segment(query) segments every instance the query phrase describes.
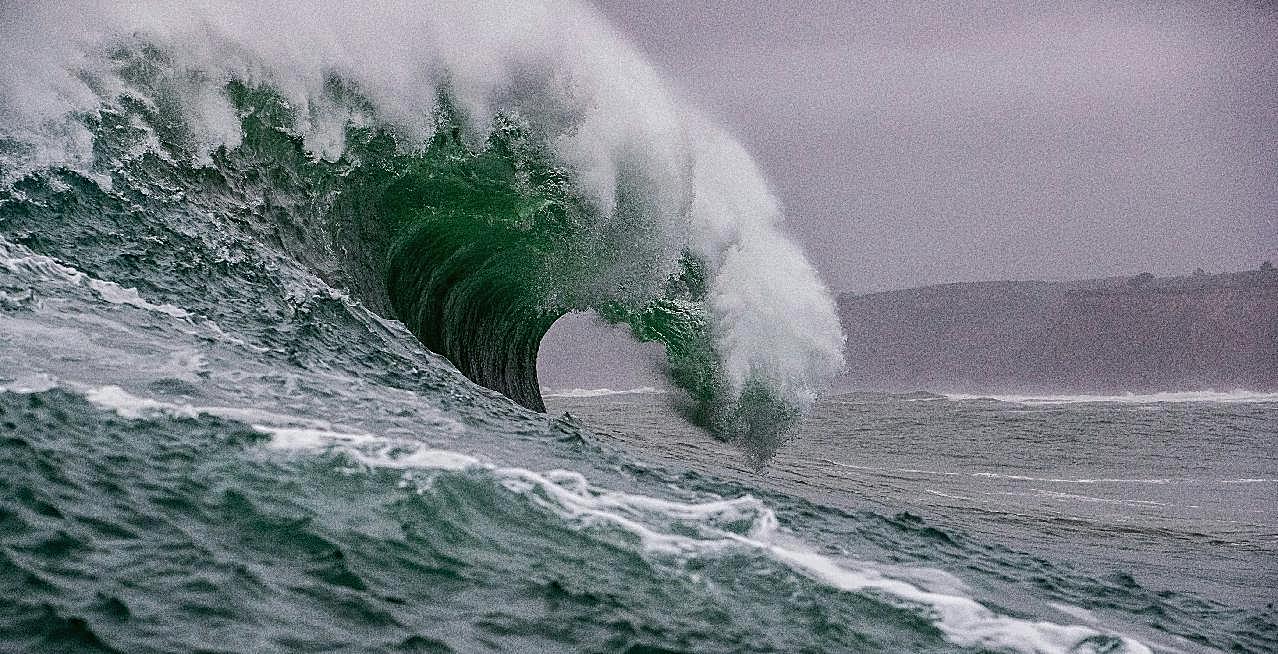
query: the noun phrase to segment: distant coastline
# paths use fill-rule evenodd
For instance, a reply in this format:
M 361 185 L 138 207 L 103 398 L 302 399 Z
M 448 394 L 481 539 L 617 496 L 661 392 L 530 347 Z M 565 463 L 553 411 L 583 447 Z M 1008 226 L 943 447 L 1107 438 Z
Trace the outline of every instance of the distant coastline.
M 1208 389 L 1226 391 L 1241 388 L 1257 391 L 1278 390 L 1278 271 L 1267 269 L 1159 278 L 1146 273 L 1136 276 L 1060 282 L 1024 281 L 963 282 L 865 294 L 843 294 L 838 297 L 839 314 L 847 334 L 848 370 L 836 385 L 843 390 L 929 391 L 967 393 L 1013 392 L 1138 393 Z

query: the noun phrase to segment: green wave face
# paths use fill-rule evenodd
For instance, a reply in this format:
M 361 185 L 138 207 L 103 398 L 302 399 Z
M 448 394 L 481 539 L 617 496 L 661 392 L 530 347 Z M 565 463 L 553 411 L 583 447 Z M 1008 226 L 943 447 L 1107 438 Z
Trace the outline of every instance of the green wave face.
M 517 105 L 474 121 L 463 115 L 445 83 L 430 110 L 434 127 L 425 143 L 404 136 L 354 81 L 330 73 L 313 105 L 340 108 L 352 118 L 341 121 L 339 155 L 325 160 L 306 139 L 316 108 L 300 107 L 265 79 L 249 80 L 233 75 L 213 86 L 239 124 L 236 138 L 201 151 L 210 138 L 192 112 L 190 87 L 208 83 L 208 74 L 182 68 L 174 53 L 140 40 L 123 44 L 108 54 L 110 75 L 129 90 L 123 94 L 88 72 L 83 79 L 103 100 L 96 112 L 72 118 L 92 136 L 92 159 L 85 174 L 182 191 L 192 207 L 240 224 L 260 243 L 305 265 L 330 285 L 350 292 L 379 314 L 401 320 L 427 348 L 447 358 L 469 379 L 535 411 L 545 411 L 535 368 L 540 341 L 556 320 L 568 312 L 593 311 L 610 323 L 625 325 L 636 339 L 664 345 L 670 382 L 687 393 L 680 401 L 689 419 L 721 438 L 738 442 L 760 462 L 772 454 L 799 418 L 802 407 L 785 395 L 775 377 L 727 372 L 719 324 L 709 295 L 718 273 L 689 238 L 692 198 L 682 207 L 653 189 L 682 187 L 691 196 L 687 181 L 654 180 L 640 152 L 610 154 L 610 206 L 584 188 L 583 173 L 564 163 L 554 144 L 566 131 L 533 126 Z M 22 156 L 23 143 L 0 139 L 0 157 Z
M 393 311 L 427 347 L 447 357 L 466 377 L 531 409 L 545 411 L 536 370 L 539 342 L 557 319 L 571 311 L 593 310 L 607 322 L 626 325 L 637 340 L 662 343 L 666 349 L 669 380 L 687 393 L 686 413 L 692 421 L 725 438 L 773 445 L 758 453 L 767 456 L 800 414 L 761 382 L 750 383 L 735 397 L 714 346 L 711 319 L 705 303 L 708 283 L 706 264 L 685 248 L 671 273 L 655 287 L 648 279 L 654 269 L 666 267 L 655 231 L 639 196 L 619 192 L 618 221 L 601 220 L 598 209 L 573 187 L 572 177 L 515 117 L 499 116 L 482 146 L 468 147 L 451 103 L 443 97 L 437 111 L 437 132 L 426 151 L 409 159 L 379 190 L 376 213 L 389 232 L 377 247 L 385 249 L 385 291 Z
M 536 370 L 538 348 L 543 335 L 564 313 L 592 309 L 609 322 L 627 324 L 637 339 L 665 344 L 671 380 L 692 397 L 691 417 L 722 435 L 729 424 L 722 406 L 730 391 L 714 353 L 705 302 L 706 272 L 704 263 L 685 250 L 674 272 L 657 288 L 646 288 L 645 275 L 662 264 L 659 251 L 643 252 L 645 245 L 660 236 L 650 233 L 642 207 L 630 207 L 637 199 L 620 196 L 622 217 L 629 208 L 632 219 L 613 222 L 602 229 L 598 209 L 573 189 L 571 177 L 513 118 L 501 116 L 481 148 L 467 148 L 449 102 L 440 102 L 438 130 L 428 150 L 416 158 L 381 192 L 379 213 L 391 228 L 386 265 L 386 291 L 395 314 L 430 348 L 448 357 L 467 377 L 534 410 L 544 411 Z M 616 278 L 616 263 L 636 258 L 644 265 L 632 279 Z

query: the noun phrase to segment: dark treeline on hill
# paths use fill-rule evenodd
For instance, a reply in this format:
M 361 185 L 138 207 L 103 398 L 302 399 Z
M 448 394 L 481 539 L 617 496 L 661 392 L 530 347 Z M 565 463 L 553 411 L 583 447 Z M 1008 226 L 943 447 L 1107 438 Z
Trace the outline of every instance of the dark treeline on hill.
M 1246 388 L 1252 390 L 1278 390 L 1278 271 L 1266 265 L 1260 270 L 1163 278 L 1148 275 L 1067 282 L 1012 281 L 955 283 L 861 295 L 845 294 L 838 299 L 840 315 L 848 336 L 847 355 L 849 369 L 841 384 L 849 388 L 899 391 L 917 389 L 964 392 L 1108 392 Z

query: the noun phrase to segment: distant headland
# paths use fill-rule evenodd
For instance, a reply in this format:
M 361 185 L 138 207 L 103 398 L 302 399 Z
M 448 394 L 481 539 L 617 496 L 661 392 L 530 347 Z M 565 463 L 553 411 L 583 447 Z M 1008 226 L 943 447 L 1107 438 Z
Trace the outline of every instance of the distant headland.
M 1149 392 L 1176 389 L 1278 389 L 1278 273 L 1268 261 L 1257 270 L 1160 278 L 1149 274 L 1078 281 L 1007 281 L 954 283 L 865 294 L 842 294 L 838 299 L 839 314 L 847 334 L 847 371 L 838 385 L 846 389 L 898 391 L 920 389 L 960 392 L 1028 391 L 1115 392 Z

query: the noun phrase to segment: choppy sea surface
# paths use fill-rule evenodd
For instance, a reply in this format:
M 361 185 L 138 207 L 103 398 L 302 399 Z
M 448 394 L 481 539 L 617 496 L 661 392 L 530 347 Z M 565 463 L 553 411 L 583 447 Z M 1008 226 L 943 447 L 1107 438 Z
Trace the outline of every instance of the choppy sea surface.
M 1262 650 L 1272 647 L 1275 592 L 1278 576 L 1278 396 L 1242 392 L 1104 396 L 974 396 L 849 394 L 824 399 L 799 435 L 761 473 L 746 466 L 726 465 L 731 447 L 692 437 L 667 404 L 648 393 L 571 393 L 551 400 L 551 407 L 583 417 L 605 440 L 644 458 L 719 476 L 826 507 L 916 521 L 939 536 L 937 546 L 917 556 L 997 594 L 1038 598 L 1059 609 L 1094 618 L 1103 615 L 1158 643 L 1187 650 L 1248 648 L 1246 631 L 1259 638 L 1249 645 Z M 834 538 L 836 549 L 851 556 L 862 556 L 866 543 Z M 1159 639 L 1160 632 L 1174 634 L 1192 642 Z M 1056 579 L 1047 570 L 1069 573 Z
M 64 170 L 32 176 L 0 193 L 0 650 L 30 652 L 612 652 L 1268 652 L 1278 648 L 1275 584 L 1278 396 L 1250 393 L 1058 398 L 843 395 L 821 399 L 798 431 L 760 470 L 757 456 L 689 425 L 677 393 L 548 392 L 549 414 L 536 413 L 471 382 L 405 328 L 333 286 L 266 236 L 306 223 L 273 222 L 204 188 L 210 199 L 189 203 L 154 180 L 109 188 Z
M 379 321 L 338 295 L 312 295 L 323 328 L 259 348 L 212 323 L 28 256 L 3 276 L 8 299 L 24 275 L 45 280 L 37 299 L 10 299 L 3 315 L 0 439 L 0 645 L 11 651 L 467 651 L 1266 652 L 1278 642 L 1274 598 L 1278 471 L 1272 440 L 1278 420 L 1275 398 L 1153 401 L 949 398 L 933 395 L 846 395 L 823 399 L 801 432 L 761 471 L 739 450 L 687 425 L 665 393 L 548 393 L 549 416 L 536 415 L 459 377 L 394 322 Z M 331 367 L 307 358 L 331 337 L 353 353 Z M 260 344 L 282 335 L 266 325 L 252 336 Z

